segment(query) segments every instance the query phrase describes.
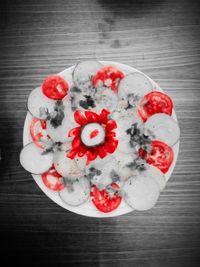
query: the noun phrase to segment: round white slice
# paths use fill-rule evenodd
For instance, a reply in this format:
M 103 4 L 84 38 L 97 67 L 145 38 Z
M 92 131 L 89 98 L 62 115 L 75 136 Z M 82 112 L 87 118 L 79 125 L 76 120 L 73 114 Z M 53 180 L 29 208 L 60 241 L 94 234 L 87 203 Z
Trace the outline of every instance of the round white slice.
M 172 145 L 176 144 L 180 137 L 180 129 L 176 121 L 170 116 L 166 114 L 162 113 L 158 113 L 158 114 L 153 115 L 145 122 L 143 126 L 145 131 L 146 135 L 152 134 L 154 135 L 153 139 L 160 140 L 166 143 L 171 146 L 174 146 Z
M 133 153 L 134 149 L 134 148 L 131 147 L 130 144 L 129 140 L 127 138 L 125 139 L 119 139 L 118 146 L 119 151 L 123 153 Z
M 135 118 L 133 117 L 123 116 L 125 117 L 121 117 L 115 122 L 117 122 L 116 137 L 118 140 L 119 141 L 118 146 L 119 151 L 125 153 L 133 153 L 134 150 L 135 149 L 131 147 L 130 142 L 130 135 L 128 135 L 126 131 L 131 127 L 131 125 L 135 123 Z
M 129 177 L 135 174 L 136 172 L 136 170 L 130 167 L 137 155 L 134 153 L 128 153 L 130 154 L 120 152 L 118 149 L 114 155 L 116 160 L 119 166 L 119 170 L 120 180 L 123 181 L 124 181 Z
M 84 174 L 78 167 L 75 161 L 76 160 L 69 159 L 71 158 L 66 157 L 66 153 L 68 152 L 62 151 L 58 151 L 54 153 L 54 159 L 53 157 L 54 165 L 54 166 L 58 173 L 64 177 L 70 177 L 71 179 L 75 179 L 78 177 L 82 177 Z
M 71 96 L 71 105 L 73 109 L 74 110 L 78 109 L 79 110 L 85 111 L 87 109 L 91 110 L 95 110 L 96 106 L 95 106 L 95 101 L 94 97 L 95 93 L 95 89 L 93 88 L 91 88 L 91 90 L 78 92 L 72 92 L 70 96 Z M 87 104 L 87 97 L 90 97 L 90 101 L 93 100 L 94 102 L 92 102 L 93 104 L 92 106 L 90 102 L 90 105 Z
M 46 128 L 47 133 L 51 138 L 53 141 L 58 142 L 68 142 L 72 140 L 73 139 L 72 137 L 68 137 L 68 132 L 73 128 L 77 127 L 77 126 L 74 121 L 73 114 L 70 104 L 68 104 L 65 106 L 64 113 L 64 117 L 62 121 L 62 124 L 55 128 L 51 123 L 50 121 L 47 121 Z
M 123 185 L 122 190 L 124 197 L 124 199 L 128 205 L 130 205 L 133 209 L 141 211 L 147 210 L 152 208 L 156 203 L 158 199 L 160 193 L 160 189 L 157 183 L 150 177 L 146 177 L 141 174 L 135 177 L 132 177 L 125 181 Z
M 99 157 L 98 157 L 94 160 L 89 163 L 89 165 L 86 165 L 85 168 L 86 172 L 88 172 L 90 167 L 94 167 L 98 169 L 102 170 L 102 169 L 105 165 L 111 161 L 112 161 L 113 157 L 114 156 L 108 155 L 102 159 Z
M 111 112 L 113 112 L 116 108 L 118 103 L 118 99 L 117 94 L 112 91 L 113 90 L 106 88 L 108 89 L 103 90 L 103 91 L 98 93 L 99 87 L 97 90 L 97 94 L 95 95 L 96 99 L 96 103 L 97 105 L 96 109 L 98 113 L 99 112 L 103 109 L 107 109 Z
M 33 143 L 29 143 L 23 148 L 20 154 L 20 162 L 24 169 L 31 173 L 36 174 L 41 174 L 49 170 L 53 163 L 53 153 L 41 153 L 44 151 L 39 148 Z
M 78 206 L 82 204 L 88 200 L 90 192 L 90 186 L 89 182 L 86 178 L 82 177 L 75 180 L 72 186 L 72 188 L 68 189 L 67 185 L 63 190 L 59 191 L 59 195 L 62 200 L 63 201 L 67 204 L 73 206 Z
M 42 92 L 41 88 L 39 87 L 31 91 L 31 92 L 28 98 L 27 106 L 30 113 L 35 117 L 41 119 L 43 119 L 43 117 L 40 111 L 41 108 L 47 111 L 52 112 L 54 109 L 55 101 L 46 97 Z
M 88 174 L 91 172 L 91 168 L 94 168 L 102 172 L 101 173 L 100 175 L 95 175 L 92 180 L 92 184 L 93 183 L 100 186 L 106 186 L 112 183 L 113 182 L 112 177 L 113 173 L 118 174 L 119 168 L 118 164 L 116 160 L 113 156 L 108 156 L 103 159 L 98 158 L 98 159 L 93 162 L 91 162 L 89 166 L 86 166 L 85 171 L 86 169 L 86 174 Z
M 118 136 L 126 134 L 127 136 L 127 131 L 133 124 L 137 122 L 134 116 L 133 117 L 129 116 L 121 116 L 117 121 L 116 120 L 117 124 L 116 134 L 120 135 Z
M 153 178 L 157 183 L 159 186 L 161 192 L 165 187 L 166 185 L 166 181 L 167 182 L 164 174 L 157 168 L 151 165 L 148 165 L 147 169 L 143 171 L 142 172 L 143 175 L 148 178 L 149 177 Z
M 83 143 L 87 146 L 93 146 L 98 145 L 104 141 L 105 135 L 105 131 L 103 127 L 100 124 L 96 123 L 87 123 L 83 128 L 81 132 L 81 139 Z M 91 135 L 96 132 L 96 136 L 92 137 Z
M 87 159 L 87 157 L 85 156 L 81 157 L 75 157 L 74 161 L 76 162 L 77 166 L 80 170 L 85 171 Z
M 91 87 L 91 78 L 96 74 L 98 70 L 102 68 L 103 65 L 99 62 L 94 60 L 95 61 L 90 60 L 92 61 L 87 61 L 81 62 L 76 65 L 72 75 L 75 86 L 81 89 L 86 90 Z
M 120 99 L 126 99 L 126 98 L 129 94 L 133 94 L 139 96 L 139 97 L 143 97 L 147 94 L 153 90 L 153 85 L 149 79 L 143 74 L 138 72 L 134 72 L 125 76 L 120 82 L 118 89 L 118 95 Z

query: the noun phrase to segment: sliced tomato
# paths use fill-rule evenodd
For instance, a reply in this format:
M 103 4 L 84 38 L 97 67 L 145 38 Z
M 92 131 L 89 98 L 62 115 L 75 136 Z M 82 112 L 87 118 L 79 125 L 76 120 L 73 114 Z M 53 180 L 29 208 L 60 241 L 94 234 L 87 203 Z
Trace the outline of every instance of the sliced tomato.
M 48 77 L 44 80 L 44 81 L 42 85 L 42 91 L 44 95 L 51 99 L 55 100 L 59 100 L 66 96 L 68 92 L 69 86 L 66 80 L 60 76 L 58 75 L 52 75 Z
M 45 185 L 50 189 L 54 191 L 58 191 L 62 190 L 65 186 L 61 179 L 62 177 L 55 169 L 53 166 L 50 170 L 42 174 L 42 179 Z
M 92 79 L 92 83 L 95 88 L 102 87 L 100 86 L 105 86 L 112 89 L 113 91 L 117 91 L 120 80 L 124 77 L 124 74 L 119 70 L 113 66 L 106 66 L 102 68 L 101 68 Z
M 152 141 L 151 146 L 152 148 L 150 153 L 141 148 L 139 149 L 138 153 L 141 158 L 145 159 L 145 161 L 149 164 L 154 166 L 161 170 L 164 173 L 166 173 L 169 169 L 173 161 L 174 155 L 172 148 L 165 143 L 160 141 L 154 140 L 156 141 Z
M 151 115 L 158 113 L 163 113 L 167 114 L 171 116 L 172 113 L 173 103 L 170 97 L 162 92 L 154 91 L 155 92 L 150 92 L 150 93 L 144 96 L 144 97 L 139 104 L 139 105 L 138 113 L 144 123 Z
M 44 146 L 41 142 L 41 139 L 44 138 L 49 138 L 46 133 L 46 122 L 42 120 L 35 118 L 33 118 L 30 125 L 30 134 L 32 139 L 36 146 L 42 149 L 44 148 Z
M 96 207 L 96 208 L 102 212 L 106 213 L 110 212 L 114 210 L 120 205 L 122 198 L 116 192 L 111 198 L 108 193 L 105 189 L 101 190 L 98 189 L 97 186 L 93 185 L 91 191 L 90 195 L 93 203 Z M 112 186 L 113 188 L 117 189 L 120 187 L 115 183 L 113 183 Z

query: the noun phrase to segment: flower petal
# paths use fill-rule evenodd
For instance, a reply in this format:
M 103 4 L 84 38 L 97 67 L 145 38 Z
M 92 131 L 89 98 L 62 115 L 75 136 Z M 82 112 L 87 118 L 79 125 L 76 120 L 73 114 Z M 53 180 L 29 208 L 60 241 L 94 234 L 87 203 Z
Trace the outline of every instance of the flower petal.
M 117 128 L 117 124 L 115 120 L 111 120 L 107 122 L 106 127 L 106 131 L 111 131 L 116 128 Z
M 86 124 L 87 122 L 87 120 L 83 114 L 78 110 L 74 112 L 74 118 L 77 123 L 82 126 Z
M 78 148 L 80 147 L 82 143 L 80 137 L 81 136 L 77 136 L 73 139 L 72 143 L 72 147 L 73 149 Z
M 82 144 L 79 148 L 78 155 L 79 157 L 83 157 L 87 151 L 87 148 L 83 145 Z
M 86 165 L 88 165 L 90 161 L 91 161 L 95 160 L 98 155 L 97 152 L 97 150 L 93 148 L 92 148 L 88 149 L 88 151 L 86 152 L 87 160 Z
M 99 145 L 97 148 L 99 157 L 103 159 L 105 156 L 106 158 L 107 153 L 104 147 L 104 145 Z
M 107 132 L 106 135 L 108 137 L 116 137 L 116 133 L 111 131 L 109 132 Z
M 94 112 L 90 111 L 85 111 L 85 115 L 89 123 L 90 122 L 99 122 L 99 118 L 100 120 L 99 115 Z
M 107 138 L 106 143 L 105 141 L 104 147 L 107 152 L 112 154 L 116 149 L 118 145 L 118 140 L 112 137 L 108 137 L 110 138 Z
M 76 136 L 79 135 L 80 131 L 81 133 L 81 127 L 80 126 L 75 128 L 74 128 L 69 131 L 68 133 L 68 137 Z
M 100 114 L 99 117 L 100 117 L 100 121 L 101 123 L 105 123 L 106 124 L 108 120 L 108 116 L 110 113 L 111 112 L 105 109 L 103 109 Z
M 69 159 L 74 159 L 78 151 L 77 149 L 71 149 L 66 155 L 66 157 L 71 158 Z

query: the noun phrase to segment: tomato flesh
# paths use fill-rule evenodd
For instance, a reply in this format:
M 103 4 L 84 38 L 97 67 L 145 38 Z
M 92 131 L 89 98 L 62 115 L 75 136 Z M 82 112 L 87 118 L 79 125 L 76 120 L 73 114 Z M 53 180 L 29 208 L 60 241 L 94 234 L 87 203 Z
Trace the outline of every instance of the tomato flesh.
M 60 100 L 67 95 L 69 87 L 68 83 L 61 76 L 57 75 L 52 75 L 48 77 L 47 77 L 44 81 L 42 85 L 42 91 L 44 95 L 51 99 L 56 100 Z
M 65 186 L 61 179 L 62 177 L 54 168 L 53 166 L 50 170 L 42 174 L 42 179 L 47 188 L 48 188 L 54 191 L 58 191 L 62 190 Z M 54 183 L 51 181 L 50 181 L 49 177 L 51 177 L 51 179 L 55 179 L 56 181 Z
M 139 149 L 138 153 L 141 158 L 145 159 L 145 161 L 149 164 L 154 166 L 161 170 L 164 173 L 166 173 L 169 169 L 172 163 L 174 158 L 174 154 L 172 148 L 163 142 L 155 140 L 153 142 L 152 140 L 151 147 L 152 147 L 151 152 L 148 152 L 141 148 Z
M 151 116 L 157 113 L 163 113 L 167 114 L 171 116 L 172 113 L 173 103 L 170 97 L 162 92 L 154 91 L 155 92 L 150 92 L 150 93 L 144 96 L 144 97 L 139 104 L 139 106 L 138 113 L 144 123 L 150 116 Z
M 95 88 L 102 87 L 100 86 L 105 86 L 111 89 L 116 92 L 117 91 L 120 80 L 124 77 L 124 74 L 119 70 L 113 66 L 106 66 L 102 68 L 101 68 L 92 79 L 92 83 Z
M 31 123 L 30 126 L 30 134 L 32 139 L 36 146 L 42 149 L 44 148 L 44 146 L 41 142 L 41 139 L 44 137 L 48 138 L 45 132 L 46 128 L 46 122 L 42 120 L 35 118 L 33 118 Z
M 116 192 L 111 198 L 108 193 L 105 189 L 101 190 L 99 190 L 97 186 L 93 185 L 91 191 L 90 195 L 93 203 L 96 207 L 96 208 L 102 212 L 106 213 L 110 212 L 114 210 L 120 205 L 122 198 Z M 112 186 L 113 188 L 117 189 L 120 187 L 115 183 L 113 183 Z

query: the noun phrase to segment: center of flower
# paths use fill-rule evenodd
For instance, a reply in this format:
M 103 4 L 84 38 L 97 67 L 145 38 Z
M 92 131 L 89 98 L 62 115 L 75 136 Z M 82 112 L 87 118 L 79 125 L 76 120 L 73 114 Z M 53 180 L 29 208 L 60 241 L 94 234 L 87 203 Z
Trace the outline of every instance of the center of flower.
M 98 145 L 104 141 L 105 135 L 105 131 L 103 127 L 100 124 L 96 123 L 87 123 L 83 128 L 81 132 L 81 141 L 87 146 L 94 146 Z

